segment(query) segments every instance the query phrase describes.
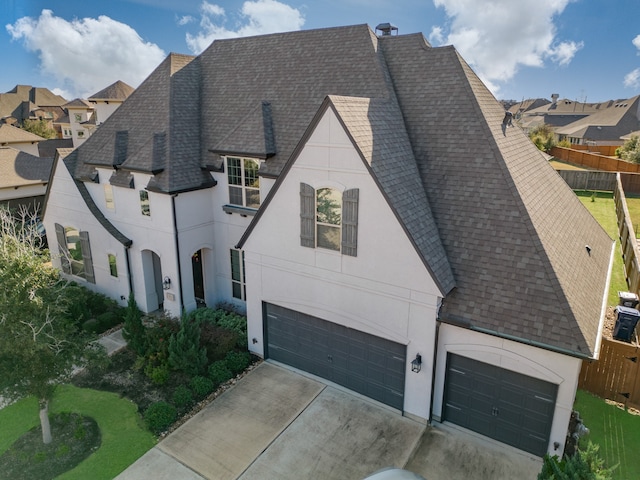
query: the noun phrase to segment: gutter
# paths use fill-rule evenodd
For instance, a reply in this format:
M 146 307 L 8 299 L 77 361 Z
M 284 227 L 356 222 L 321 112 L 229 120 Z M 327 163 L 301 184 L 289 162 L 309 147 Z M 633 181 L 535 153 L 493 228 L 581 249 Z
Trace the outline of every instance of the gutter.
M 174 194 L 171 196 L 172 204 L 173 223 L 174 233 L 176 254 L 177 264 L 178 284 L 178 288 L 180 299 L 180 311 L 183 312 L 184 310 L 184 305 L 182 283 L 181 263 L 180 258 L 179 238 L 179 234 L 177 226 L 177 222 L 175 200 L 178 194 Z
M 615 250 L 616 242 L 612 242 L 610 258 L 607 279 L 605 286 L 602 302 L 602 307 L 596 342 L 594 349 L 593 359 L 595 360 L 599 359 L 600 351 L 602 344 L 602 338 L 606 315 L 608 298 L 608 294 L 610 287 L 613 266 L 615 255 Z
M 125 257 L 128 274 L 129 293 L 130 297 L 133 293 L 133 282 L 131 265 L 130 258 L 130 245 L 126 245 L 125 248 Z

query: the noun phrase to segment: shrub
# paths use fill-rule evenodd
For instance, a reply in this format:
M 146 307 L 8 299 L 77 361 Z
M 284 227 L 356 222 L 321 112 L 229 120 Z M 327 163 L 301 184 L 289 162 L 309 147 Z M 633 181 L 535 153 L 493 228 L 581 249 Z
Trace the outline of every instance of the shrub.
M 202 326 L 200 343 L 205 348 L 207 358 L 210 363 L 224 359 L 227 353 L 235 348 L 238 342 L 238 334 L 233 331 L 214 324 L 205 322 Z
M 145 423 L 150 430 L 157 435 L 166 430 L 177 418 L 177 412 L 175 406 L 163 401 L 152 403 L 145 412 L 144 417 Z
M 635 163 L 640 163 L 640 138 L 636 135 L 632 135 L 630 139 L 626 140 L 622 147 L 618 148 L 616 151 L 616 155 L 625 160 Z
M 196 376 L 191 379 L 190 385 L 191 389 L 195 395 L 197 399 L 201 399 L 205 397 L 214 390 L 214 386 L 213 381 L 206 377 L 200 376 Z
M 230 379 L 233 375 L 231 371 L 227 366 L 226 362 L 222 360 L 214 362 L 210 365 L 208 371 L 208 375 L 212 382 L 217 386 L 225 382 Z
M 97 316 L 98 326 L 99 330 L 98 333 L 104 332 L 118 325 L 122 321 L 122 317 L 115 311 L 105 311 L 105 312 Z
M 233 374 L 237 374 L 243 371 L 248 367 L 251 362 L 251 358 L 250 353 L 245 351 L 240 352 L 233 351 L 228 353 L 224 360 L 227 367 Z
M 543 467 L 537 478 L 539 480 L 610 480 L 612 477 L 612 472 L 614 468 L 604 468 L 604 461 L 598 454 L 599 447 L 590 441 L 584 451 L 579 451 L 574 455 L 560 460 L 557 455 L 552 457 L 546 454 L 543 460 Z
M 128 346 L 139 355 L 145 356 L 146 352 L 147 342 L 145 328 L 142 322 L 142 313 L 138 307 L 133 293 L 130 293 L 129 298 L 124 317 L 123 338 L 128 341 Z
M 184 409 L 190 406 L 193 402 L 193 394 L 189 388 L 184 385 L 179 385 L 174 391 L 172 397 L 173 404 L 179 409 Z
M 172 335 L 169 342 L 168 353 L 168 362 L 171 367 L 191 375 L 198 375 L 203 371 L 207 363 L 206 349 L 200 346 L 200 323 L 194 319 L 190 319 L 183 315 L 179 330 L 176 334 Z
M 189 316 L 199 321 L 203 324 L 207 323 L 221 327 L 234 332 L 238 335 L 236 343 L 240 348 L 246 348 L 247 344 L 247 326 L 246 317 L 228 308 L 218 308 L 216 309 L 200 309 L 190 312 Z
M 98 333 L 100 326 L 98 319 L 92 318 L 93 319 L 86 320 L 82 325 L 82 330 L 83 330 L 90 333 Z
M 156 366 L 149 365 L 145 369 L 145 373 L 155 385 L 162 385 L 166 384 L 169 379 L 170 373 L 168 368 L 164 365 Z

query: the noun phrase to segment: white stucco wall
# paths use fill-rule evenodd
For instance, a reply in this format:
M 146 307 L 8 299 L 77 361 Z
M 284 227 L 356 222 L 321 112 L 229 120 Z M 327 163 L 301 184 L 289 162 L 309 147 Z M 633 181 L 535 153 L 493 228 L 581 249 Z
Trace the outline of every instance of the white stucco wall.
M 434 419 L 440 421 L 442 415 L 447 354 L 453 353 L 546 381 L 558 385 L 558 392 L 548 450 L 551 455 L 562 455 L 570 416 L 573 406 L 582 361 L 576 358 L 497 337 L 446 324 L 441 324 L 439 334 L 433 410 Z M 558 450 L 554 449 L 554 441 L 559 443 Z
M 39 158 L 38 141 L 34 142 L 12 142 L 6 145 L 12 148 L 30 154 Z
M 16 187 L 0 188 L 0 201 L 6 201 L 14 199 L 18 199 L 41 196 L 46 194 L 47 184 L 43 183 L 44 184 L 28 185 Z
M 56 169 L 54 178 L 50 185 L 50 191 L 45 215 L 43 221 L 45 226 L 53 264 L 56 268 L 60 268 L 60 260 L 54 224 L 58 223 L 66 227 L 74 227 L 80 230 L 88 231 L 96 284 L 89 283 L 82 278 L 70 275 L 69 278 L 93 290 L 105 294 L 125 306 L 129 292 L 129 280 L 127 270 L 125 247 L 107 232 L 94 217 L 82 199 L 67 169 L 59 162 Z M 115 254 L 118 278 L 111 276 L 108 260 L 108 253 Z
M 122 103 L 122 101 L 118 101 L 110 100 L 109 103 L 102 101 L 91 102 L 94 106 L 95 110 L 97 113 L 97 120 L 96 124 L 98 126 L 106 121 L 118 108 Z
M 407 365 L 404 412 L 423 419 L 428 418 L 436 311 L 439 303 L 438 290 L 394 215 L 332 111 L 328 110 L 283 182 L 244 247 L 247 276 L 247 304 L 249 347 L 255 354 L 264 355 L 262 303 L 269 302 L 392 340 L 407 346 Z M 313 249 L 300 246 L 300 181 L 316 187 L 332 187 L 342 191 L 351 188 L 359 188 L 358 256 L 354 257 L 319 248 Z M 423 357 L 422 372 L 411 373 L 409 362 L 419 352 Z

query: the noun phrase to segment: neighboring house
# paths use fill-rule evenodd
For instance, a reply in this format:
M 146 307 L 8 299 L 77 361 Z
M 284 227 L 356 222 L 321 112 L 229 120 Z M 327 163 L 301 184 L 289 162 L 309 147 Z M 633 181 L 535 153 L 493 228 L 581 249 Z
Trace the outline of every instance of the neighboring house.
M 527 134 L 533 129 L 544 124 L 549 125 L 554 128 L 562 127 L 602 110 L 613 104 L 613 101 L 596 103 L 586 103 L 575 101 L 568 99 L 559 99 L 559 94 L 553 94 L 551 102 L 538 107 L 522 112 L 518 119 L 518 123 Z
M 0 124 L 0 146 L 7 147 L 11 147 L 34 156 L 39 156 L 38 146 L 40 142 L 47 140 L 28 131 L 13 126 L 8 124 Z
M 606 108 L 565 126 L 554 130 L 560 140 L 568 140 L 571 144 L 586 145 L 623 145 L 622 137 L 640 128 L 640 95 L 630 99 L 618 101 Z
M 520 129 L 503 125 L 504 110 L 453 47 L 432 48 L 421 34 L 377 37 L 366 24 L 216 41 L 198 57 L 171 54 L 82 146 L 56 161 L 44 219 L 53 261 L 68 277 L 124 303 L 131 291 L 144 312 L 162 308 L 177 316 L 200 305 L 232 304 L 247 311 L 249 348 L 254 353 L 322 377 L 388 405 L 416 420 L 450 422 L 537 455 L 562 453 L 582 360 L 598 357 L 614 243 Z
M 22 125 L 23 121 L 27 119 L 36 119 L 41 118 L 55 120 L 59 115 L 61 106 L 68 102 L 67 100 L 60 96 L 53 93 L 48 89 L 23 85 L 18 85 L 8 92 L 0 94 L 0 123 L 4 123 Z
M 94 106 L 94 118 L 97 127 L 109 118 L 117 108 L 133 93 L 134 88 L 121 81 L 117 81 L 104 89 L 92 95 L 88 98 L 88 102 Z
M 68 115 L 58 123 L 62 126 L 63 138 L 69 138 L 63 133 L 66 127 L 70 132 L 74 147 L 80 146 L 85 140 L 91 136 L 96 126 L 94 115 L 94 108 L 92 104 L 85 100 L 77 98 L 63 105 Z M 68 124 L 62 123 L 68 119 Z
M 10 147 L 4 147 L 0 148 L 0 203 L 8 206 L 13 209 L 17 209 L 24 205 L 31 211 L 42 211 L 47 187 L 53 164 L 53 158 L 41 158 Z

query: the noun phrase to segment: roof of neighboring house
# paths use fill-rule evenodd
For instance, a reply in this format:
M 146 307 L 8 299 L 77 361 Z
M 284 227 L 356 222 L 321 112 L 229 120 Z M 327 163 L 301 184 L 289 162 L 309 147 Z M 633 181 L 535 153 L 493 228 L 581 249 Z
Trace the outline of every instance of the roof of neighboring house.
M 61 106 L 68 101 L 60 96 L 53 93 L 49 89 L 22 85 L 18 85 L 8 92 L 0 94 L 0 118 L 10 116 L 14 116 L 21 122 L 28 117 L 28 113 L 36 106 L 42 107 L 47 106 Z M 27 104 L 25 109 L 22 104 Z
M 73 141 L 71 138 L 67 139 L 60 139 L 56 138 L 54 139 L 47 139 L 42 141 L 38 143 L 39 156 L 42 157 L 55 158 L 56 150 L 60 148 L 73 148 Z
M 119 80 L 114 83 L 94 94 L 89 97 L 88 100 L 118 100 L 123 101 L 131 95 L 135 89 L 124 82 Z
M 86 100 L 79 98 L 77 98 L 63 105 L 63 107 L 68 109 L 71 108 L 82 108 L 93 109 L 95 105 L 93 105 Z
M 32 155 L 10 147 L 0 147 L 0 188 L 10 188 L 45 183 L 49 181 L 49 176 L 51 172 L 53 162 L 53 158 L 43 158 Z
M 76 180 L 94 178 L 95 167 L 117 168 L 111 182 L 125 185 L 132 171 L 152 174 L 147 188 L 166 194 L 211 187 L 214 183 L 206 170 L 220 163 L 219 152 L 239 154 L 260 153 L 266 159 L 259 171 L 262 176 L 278 177 L 286 169 L 323 104 L 330 101 L 399 221 L 445 294 L 439 319 L 475 330 L 583 357 L 595 354 L 613 242 L 519 128 L 503 126 L 504 109 L 452 47 L 432 48 L 421 34 L 377 38 L 366 24 L 215 41 L 198 57 L 171 54 L 85 143 L 68 156 L 65 163 Z
M 634 136 L 640 137 L 640 130 L 636 130 L 638 131 L 633 131 L 625 135 L 623 135 L 619 138 L 623 140 L 628 140 L 632 138 Z
M 530 99 L 524 100 L 511 106 L 511 107 L 507 109 L 515 115 L 524 113 L 534 109 L 542 107 L 551 103 L 548 99 L 542 98 L 536 98 L 534 99 Z
M 607 108 L 580 119 L 556 130 L 557 135 L 564 135 L 577 138 L 583 138 L 594 141 L 603 140 L 617 140 L 624 135 L 636 130 L 640 129 L 640 119 L 638 115 L 640 102 L 640 95 L 627 100 L 618 101 Z
M 7 124 L 2 124 L 0 127 L 0 145 L 4 144 L 34 142 L 40 142 L 45 140 L 44 138 L 23 129 Z

